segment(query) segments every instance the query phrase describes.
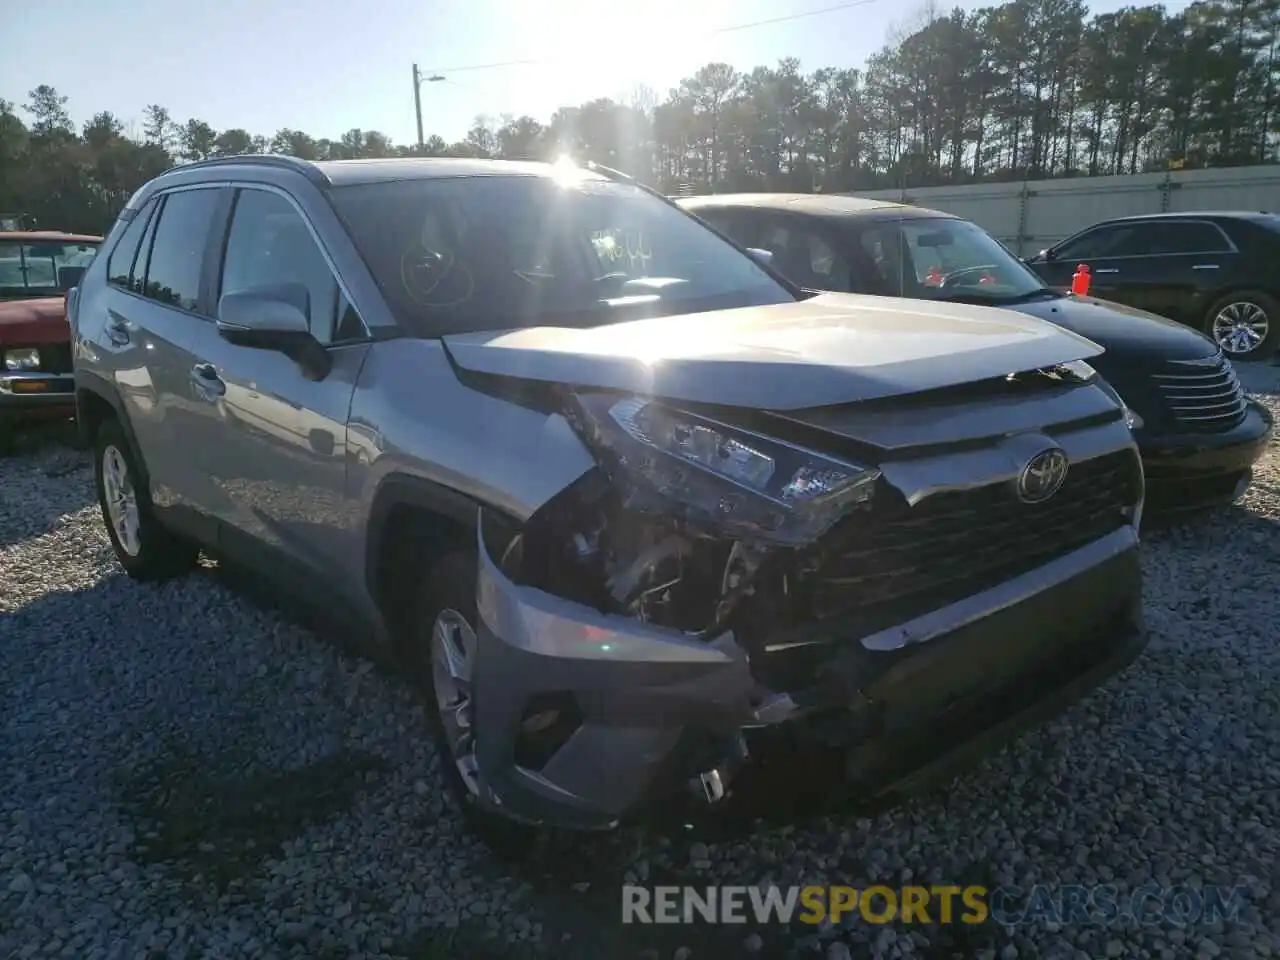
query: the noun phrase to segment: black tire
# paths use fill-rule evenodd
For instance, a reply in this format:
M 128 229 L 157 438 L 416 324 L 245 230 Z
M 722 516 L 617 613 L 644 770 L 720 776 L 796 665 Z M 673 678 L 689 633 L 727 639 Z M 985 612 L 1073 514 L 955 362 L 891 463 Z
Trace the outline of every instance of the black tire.
M 1214 332 L 1215 320 L 1221 312 L 1234 304 L 1246 304 L 1260 309 L 1266 316 L 1268 327 L 1266 334 L 1260 344 L 1248 352 L 1234 352 L 1224 349 L 1225 355 L 1233 361 L 1256 361 L 1269 359 L 1276 354 L 1280 341 L 1280 301 L 1266 292 L 1255 290 L 1239 290 L 1227 294 L 1215 301 L 1206 313 L 1203 324 L 1204 332 L 1220 346 L 1222 346 Z
M 474 633 L 477 623 L 476 601 L 477 559 L 475 551 L 466 549 L 444 555 L 428 572 L 416 594 L 417 601 L 405 650 L 406 667 L 423 697 L 427 721 L 431 729 L 439 759 L 439 765 L 449 796 L 470 830 L 498 856 L 510 860 L 520 860 L 529 855 L 542 833 L 540 829 L 482 808 L 458 767 L 443 723 L 432 677 L 431 653 L 436 619 L 442 611 L 451 610 L 461 614 Z M 477 692 L 473 684 L 471 691 L 472 702 L 476 700 Z M 482 735 L 473 724 L 473 736 Z
M 182 575 L 195 567 L 199 554 L 198 546 L 173 534 L 156 519 L 146 484 L 139 481 L 141 473 L 131 447 L 119 423 L 109 418 L 98 426 L 93 441 L 95 488 L 105 526 L 117 560 L 131 578 L 142 581 L 155 581 Z M 126 471 L 132 488 L 137 517 L 137 550 L 126 549 L 112 520 L 106 491 L 104 461 L 110 451 L 118 456 Z

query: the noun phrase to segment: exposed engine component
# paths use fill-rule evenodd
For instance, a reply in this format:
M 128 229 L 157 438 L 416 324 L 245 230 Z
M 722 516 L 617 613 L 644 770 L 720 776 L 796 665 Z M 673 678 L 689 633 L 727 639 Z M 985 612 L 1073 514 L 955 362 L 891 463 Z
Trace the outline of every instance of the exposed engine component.
M 702 637 L 710 637 L 724 629 L 739 599 L 752 594 L 752 582 L 766 551 L 709 534 L 680 519 L 645 514 L 622 506 L 613 486 L 590 474 L 550 505 L 516 537 L 519 546 L 507 548 L 505 569 L 525 583 L 612 612 Z

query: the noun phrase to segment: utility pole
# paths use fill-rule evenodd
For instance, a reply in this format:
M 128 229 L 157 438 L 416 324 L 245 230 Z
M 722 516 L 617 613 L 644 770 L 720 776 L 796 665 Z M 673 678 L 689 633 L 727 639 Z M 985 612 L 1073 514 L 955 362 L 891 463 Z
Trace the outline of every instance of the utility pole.
M 415 62 L 413 65 L 413 82 L 414 100 L 417 129 L 417 142 L 419 149 L 424 146 L 423 124 L 422 117 L 420 92 L 421 78 L 418 66 Z
M 439 74 L 433 74 L 429 76 L 424 76 L 415 62 L 412 69 L 412 75 L 414 91 L 414 100 L 417 131 L 417 141 L 419 149 L 424 146 L 424 139 L 420 92 L 421 84 L 425 82 L 436 83 L 446 81 L 445 77 Z

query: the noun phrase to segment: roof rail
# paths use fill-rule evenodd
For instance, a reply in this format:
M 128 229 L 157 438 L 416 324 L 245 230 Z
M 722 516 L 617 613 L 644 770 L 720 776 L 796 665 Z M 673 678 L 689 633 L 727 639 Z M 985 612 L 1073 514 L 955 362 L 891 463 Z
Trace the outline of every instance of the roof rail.
M 608 179 L 620 180 L 628 182 L 635 182 L 635 177 L 610 167 L 588 160 L 584 165 L 586 169 L 605 175 Z
M 174 173 L 194 169 L 201 169 L 232 165 L 270 166 L 280 169 L 287 169 L 300 173 L 318 185 L 328 185 L 329 181 L 320 170 L 310 162 L 296 157 L 280 154 L 239 154 L 205 159 L 172 167 L 164 173 Z
M 634 177 L 621 171 L 597 163 L 593 161 L 586 161 L 582 166 L 586 169 L 598 173 L 615 182 L 622 182 L 630 184 L 643 191 L 671 205 L 676 206 L 671 198 L 654 188 L 645 184 Z

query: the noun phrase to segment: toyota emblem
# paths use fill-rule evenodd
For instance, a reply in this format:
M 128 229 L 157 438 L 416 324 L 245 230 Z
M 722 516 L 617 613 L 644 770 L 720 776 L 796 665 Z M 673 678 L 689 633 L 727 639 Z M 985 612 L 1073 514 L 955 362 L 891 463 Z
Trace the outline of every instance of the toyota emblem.
M 1061 449 L 1051 448 L 1035 455 L 1026 463 L 1017 479 L 1017 495 L 1023 502 L 1032 503 L 1042 502 L 1052 497 L 1061 487 L 1066 479 L 1069 463 L 1067 456 Z

